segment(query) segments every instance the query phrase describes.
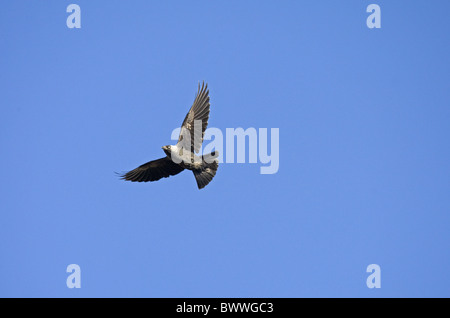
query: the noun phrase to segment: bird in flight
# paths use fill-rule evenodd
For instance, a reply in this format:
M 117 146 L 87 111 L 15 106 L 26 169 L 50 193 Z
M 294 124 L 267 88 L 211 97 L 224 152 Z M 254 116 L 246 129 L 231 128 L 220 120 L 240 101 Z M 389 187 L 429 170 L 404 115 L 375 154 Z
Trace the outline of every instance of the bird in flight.
M 164 146 L 162 148 L 166 156 L 162 158 L 148 162 L 122 175 L 121 179 L 134 182 L 144 182 L 155 181 L 175 175 L 186 169 L 192 171 L 194 175 L 199 189 L 204 188 L 214 177 L 218 168 L 217 151 L 214 151 L 206 155 L 197 155 L 203 142 L 204 133 L 207 127 L 210 110 L 210 104 L 209 91 L 207 85 L 203 81 L 202 86 L 198 85 L 198 91 L 192 106 L 186 116 L 182 124 L 180 133 L 177 144 Z

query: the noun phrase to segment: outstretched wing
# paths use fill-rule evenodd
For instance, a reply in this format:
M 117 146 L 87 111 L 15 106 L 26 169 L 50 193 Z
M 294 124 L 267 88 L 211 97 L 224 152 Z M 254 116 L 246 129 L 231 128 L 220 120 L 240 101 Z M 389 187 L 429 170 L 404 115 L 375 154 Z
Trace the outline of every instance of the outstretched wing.
M 182 147 L 185 149 L 190 149 L 191 152 L 199 152 L 201 145 L 202 145 L 204 133 L 207 127 L 208 123 L 210 108 L 210 104 L 209 91 L 206 84 L 203 82 L 201 88 L 199 83 L 198 91 L 193 104 L 185 118 L 182 124 L 177 146 Z
M 124 174 L 120 177 L 124 180 L 135 182 L 141 182 L 156 181 L 162 178 L 166 178 L 172 175 L 175 175 L 179 173 L 184 170 L 184 169 L 167 157 L 165 157 L 144 164 L 135 169 Z

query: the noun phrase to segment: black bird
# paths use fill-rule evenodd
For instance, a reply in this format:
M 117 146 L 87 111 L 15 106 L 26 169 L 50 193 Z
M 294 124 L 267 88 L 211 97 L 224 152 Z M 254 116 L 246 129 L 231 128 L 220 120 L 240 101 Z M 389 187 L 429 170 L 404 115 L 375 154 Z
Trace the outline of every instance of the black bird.
M 164 146 L 162 148 L 166 155 L 165 157 L 145 163 L 137 168 L 122 175 L 121 178 L 128 181 L 137 182 L 141 182 L 156 181 L 160 179 L 175 175 L 186 169 L 193 171 L 199 189 L 204 188 L 214 177 L 218 168 L 217 151 L 204 156 L 200 156 L 196 155 L 199 151 L 203 141 L 203 137 L 208 123 L 210 108 L 209 90 L 203 81 L 201 88 L 199 83 L 197 94 L 193 104 L 182 123 L 181 130 L 177 144 Z

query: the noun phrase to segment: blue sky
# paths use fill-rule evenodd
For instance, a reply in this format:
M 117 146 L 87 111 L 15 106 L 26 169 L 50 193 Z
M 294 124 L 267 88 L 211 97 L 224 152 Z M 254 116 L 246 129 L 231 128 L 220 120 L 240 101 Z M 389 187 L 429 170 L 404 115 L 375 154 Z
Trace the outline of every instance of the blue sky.
M 2 179 L 0 186 L 0 297 L 449 297 L 450 154 L 449 1 L 164 1 L 75 1 L 81 7 L 81 29 L 66 28 L 68 1 L 5 1 L 0 12 L 0 68 L 1 116 L 0 135 Z M 259 174 L 261 164 L 221 164 L 214 180 L 200 192 L 190 171 L 153 183 L 130 183 L 119 180 L 113 171 L 126 171 L 164 155 L 160 147 L 171 143 L 170 132 L 180 125 L 193 100 L 199 80 L 209 83 L 211 100 L 210 128 L 280 128 L 280 170 L 272 175 Z M 381 5 L 381 29 L 368 29 L 366 7 L 372 2 Z M 369 289 L 366 285 L 368 264 L 381 265 L 381 289 Z M 66 267 L 74 263 L 81 267 L 81 289 L 68 289 Z

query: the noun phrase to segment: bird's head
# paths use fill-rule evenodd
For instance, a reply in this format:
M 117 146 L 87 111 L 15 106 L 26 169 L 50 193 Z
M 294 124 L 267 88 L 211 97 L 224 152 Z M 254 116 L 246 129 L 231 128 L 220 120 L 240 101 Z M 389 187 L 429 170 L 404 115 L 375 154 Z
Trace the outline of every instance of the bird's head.
M 167 145 L 162 147 L 163 151 L 167 154 L 166 155 L 170 157 L 171 155 L 171 145 Z

